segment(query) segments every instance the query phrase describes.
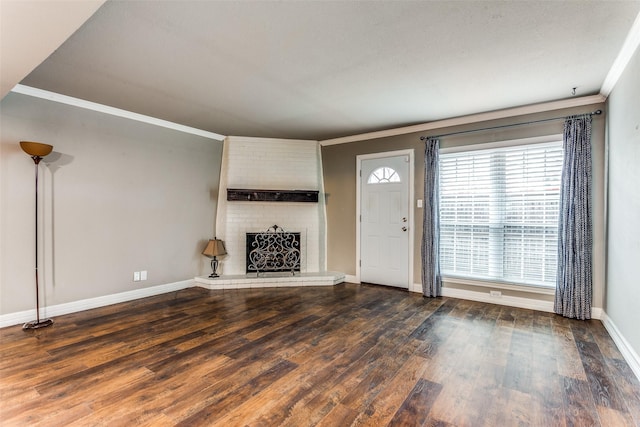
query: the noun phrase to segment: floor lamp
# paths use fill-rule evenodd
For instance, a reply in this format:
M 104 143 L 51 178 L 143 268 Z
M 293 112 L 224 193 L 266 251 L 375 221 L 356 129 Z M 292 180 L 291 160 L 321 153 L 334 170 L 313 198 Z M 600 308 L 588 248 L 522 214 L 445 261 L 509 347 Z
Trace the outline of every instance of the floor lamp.
M 31 156 L 35 164 L 35 273 L 36 295 L 36 320 L 24 324 L 22 329 L 37 329 L 48 326 L 53 325 L 53 320 L 49 319 L 40 319 L 39 292 L 38 257 L 38 176 L 39 164 L 43 157 L 51 153 L 53 146 L 46 144 L 36 142 L 22 141 L 19 144 L 24 152 Z

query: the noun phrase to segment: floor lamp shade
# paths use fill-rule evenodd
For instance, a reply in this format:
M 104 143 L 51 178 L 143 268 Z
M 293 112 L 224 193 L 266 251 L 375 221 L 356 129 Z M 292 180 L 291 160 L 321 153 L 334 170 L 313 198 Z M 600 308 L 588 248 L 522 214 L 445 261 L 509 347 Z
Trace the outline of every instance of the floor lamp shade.
M 42 157 L 46 156 L 52 152 L 53 146 L 51 145 L 37 142 L 27 141 L 21 141 L 20 145 L 23 151 L 31 156 Z
M 53 149 L 52 145 L 29 141 L 21 141 L 20 146 L 24 152 L 31 156 L 35 165 L 35 252 L 35 279 L 36 301 L 36 320 L 23 324 L 23 329 L 36 329 L 48 326 L 54 323 L 51 319 L 40 319 L 39 288 L 39 278 L 38 269 L 39 265 L 38 258 L 38 175 L 40 160 L 45 156 L 51 153 Z
M 212 259 L 211 262 L 212 274 L 208 277 L 212 278 L 219 277 L 217 273 L 218 263 L 217 256 L 221 256 L 227 254 L 223 241 L 219 239 L 215 238 L 209 240 L 207 245 L 201 254 Z

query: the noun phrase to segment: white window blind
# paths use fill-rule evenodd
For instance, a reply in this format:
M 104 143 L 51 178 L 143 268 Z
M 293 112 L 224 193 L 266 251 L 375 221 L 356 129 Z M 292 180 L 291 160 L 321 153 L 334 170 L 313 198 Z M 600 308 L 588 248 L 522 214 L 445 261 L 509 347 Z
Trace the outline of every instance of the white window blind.
M 440 155 L 440 266 L 442 275 L 536 285 L 555 286 L 557 260 L 557 237 L 559 194 L 563 158 L 562 141 L 555 142 L 452 153 Z

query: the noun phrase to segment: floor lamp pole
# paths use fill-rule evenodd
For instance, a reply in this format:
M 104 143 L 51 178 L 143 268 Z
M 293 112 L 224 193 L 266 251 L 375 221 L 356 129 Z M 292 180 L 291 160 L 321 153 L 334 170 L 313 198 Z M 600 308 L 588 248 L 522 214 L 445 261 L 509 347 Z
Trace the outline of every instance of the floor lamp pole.
M 52 150 L 52 146 L 33 142 L 21 142 L 21 147 L 26 153 L 31 155 L 35 165 L 35 273 L 36 295 L 36 319 L 37 320 L 23 324 L 23 329 L 36 329 L 52 325 L 54 320 L 48 319 L 40 320 L 39 289 L 39 279 L 38 268 L 39 264 L 38 259 L 38 201 L 38 182 L 39 164 L 42 159 L 42 156 L 49 154 Z

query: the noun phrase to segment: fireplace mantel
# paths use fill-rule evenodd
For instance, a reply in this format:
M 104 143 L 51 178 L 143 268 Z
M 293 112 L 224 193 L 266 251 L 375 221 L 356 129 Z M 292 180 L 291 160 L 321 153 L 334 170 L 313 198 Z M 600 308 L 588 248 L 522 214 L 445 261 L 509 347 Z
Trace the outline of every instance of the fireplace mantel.
M 317 203 L 319 192 L 314 190 L 274 190 L 252 189 L 233 189 L 227 188 L 227 201 L 249 201 L 272 202 L 308 202 Z

